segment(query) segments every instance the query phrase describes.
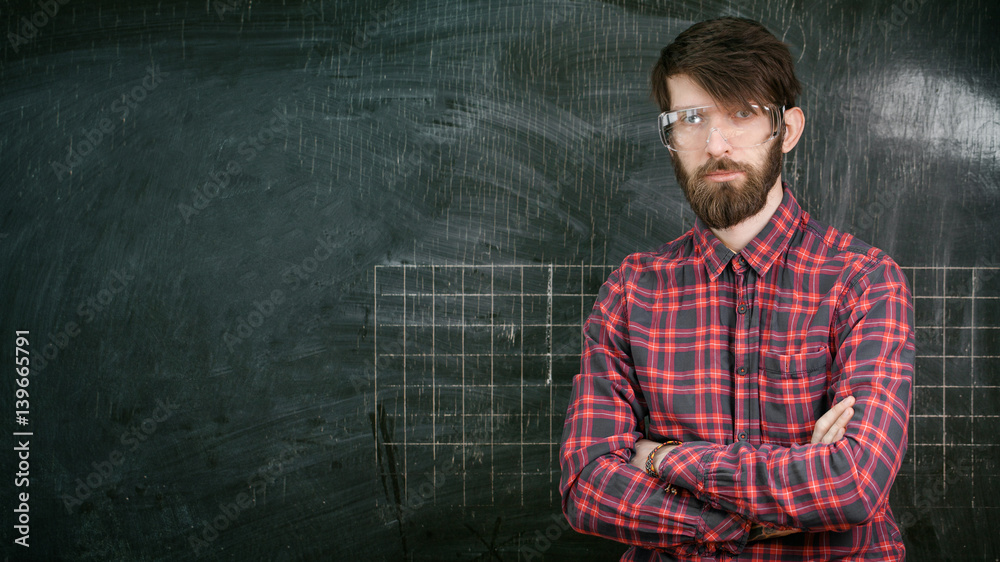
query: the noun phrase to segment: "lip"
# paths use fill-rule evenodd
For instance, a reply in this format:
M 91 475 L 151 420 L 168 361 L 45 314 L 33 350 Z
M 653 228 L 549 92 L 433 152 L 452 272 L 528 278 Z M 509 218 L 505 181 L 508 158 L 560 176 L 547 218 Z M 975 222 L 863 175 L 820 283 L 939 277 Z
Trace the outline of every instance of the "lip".
M 724 182 L 736 180 L 744 174 L 738 171 L 718 171 L 706 174 L 705 174 L 704 178 L 717 182 Z

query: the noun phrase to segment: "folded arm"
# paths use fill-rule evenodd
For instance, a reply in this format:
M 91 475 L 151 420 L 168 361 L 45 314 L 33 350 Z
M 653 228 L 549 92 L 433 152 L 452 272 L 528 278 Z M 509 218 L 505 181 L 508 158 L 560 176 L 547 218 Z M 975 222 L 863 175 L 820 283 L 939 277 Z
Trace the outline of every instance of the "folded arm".
M 648 413 L 630 359 L 628 336 L 622 327 L 626 322 L 622 291 L 617 270 L 602 288 L 593 313 L 585 325 L 585 342 L 582 359 L 582 373 L 574 378 L 572 396 L 566 419 L 560 456 L 562 475 L 560 486 L 564 512 L 571 525 L 578 531 L 645 548 L 671 549 L 678 553 L 713 552 L 719 550 L 737 553 L 744 549 L 750 524 L 743 517 L 715 508 L 687 492 L 673 493 L 659 480 L 630 465 L 636 443 L 643 437 L 638 424 Z
M 810 444 L 829 444 L 840 440 L 844 436 L 847 424 L 853 416 L 854 412 L 852 408 L 855 401 L 853 397 L 848 397 L 831 407 L 815 424 Z M 659 447 L 660 443 L 647 439 L 640 439 L 634 446 L 635 453 L 630 460 L 630 464 L 638 469 L 643 470 L 648 457 L 654 457 L 647 462 L 658 468 L 667 454 L 676 447 L 670 445 Z M 779 530 L 755 524 L 750 528 L 748 542 L 764 540 L 794 533 L 797 529 Z
M 854 396 L 853 415 L 841 440 L 833 442 L 785 447 L 768 444 L 756 446 L 744 442 L 722 445 L 705 442 L 686 443 L 669 451 L 660 468 L 667 483 L 684 488 L 717 508 L 776 528 L 816 531 L 839 531 L 864 523 L 883 508 L 905 452 L 914 355 L 911 300 L 902 274 L 891 260 L 847 288 L 831 334 L 837 349 L 831 368 L 830 402 Z

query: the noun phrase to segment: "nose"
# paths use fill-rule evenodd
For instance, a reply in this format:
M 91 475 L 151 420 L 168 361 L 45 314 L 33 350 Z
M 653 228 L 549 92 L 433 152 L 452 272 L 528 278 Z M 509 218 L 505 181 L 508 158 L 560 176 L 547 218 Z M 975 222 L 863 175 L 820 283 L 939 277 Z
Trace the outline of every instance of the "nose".
M 709 154 L 716 158 L 731 152 L 732 148 L 718 128 L 712 128 L 709 132 L 707 142 L 706 149 Z

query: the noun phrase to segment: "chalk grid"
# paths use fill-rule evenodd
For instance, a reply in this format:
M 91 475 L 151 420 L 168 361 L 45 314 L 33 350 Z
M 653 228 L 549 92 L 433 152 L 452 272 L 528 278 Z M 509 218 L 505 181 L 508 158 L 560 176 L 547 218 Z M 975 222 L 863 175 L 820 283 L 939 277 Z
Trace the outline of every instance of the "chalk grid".
M 997 447 L 1000 443 L 1000 310 L 1000 267 L 913 267 L 903 269 L 910 281 L 914 297 L 917 352 L 909 433 L 909 450 L 894 491 L 902 494 L 920 509 L 978 509 L 999 507 L 997 500 Z M 940 482 L 949 484 L 943 490 Z
M 599 287 L 614 268 L 606 266 L 573 265 L 417 266 L 376 266 L 375 339 L 376 354 L 375 401 L 398 420 L 395 440 L 377 447 L 376 462 L 381 470 L 387 470 L 379 456 L 387 446 L 397 451 L 396 469 L 403 474 L 407 497 L 418 483 L 404 477 L 417 467 L 416 472 L 437 469 L 450 460 L 460 464 L 462 505 L 487 497 L 482 491 L 470 496 L 469 487 L 489 486 L 489 506 L 501 499 L 510 506 L 512 496 L 522 505 L 536 500 L 539 488 L 539 478 L 548 483 L 547 503 L 553 504 L 559 476 L 557 454 L 573 375 L 578 372 L 582 322 L 591 309 Z
M 540 493 L 539 478 L 548 483 L 548 504 L 557 506 L 558 447 L 573 374 L 578 371 L 582 324 L 612 266 L 542 265 L 411 265 L 375 267 L 375 402 L 397 421 L 392 439 L 376 449 L 376 467 L 402 476 L 404 497 L 413 493 L 417 483 L 406 474 L 437 470 L 450 459 L 458 465 L 463 507 L 488 496 L 468 491 L 489 486 L 488 505 L 505 504 Z M 996 458 L 1000 421 L 996 406 L 1000 401 L 1000 268 L 948 267 L 905 267 L 914 295 L 917 354 L 908 453 L 893 493 L 899 502 L 945 508 L 995 507 L 995 470 L 980 470 L 983 460 Z M 923 490 L 953 473 L 960 459 L 972 459 L 944 494 L 928 498 Z M 387 446 L 395 449 L 395 467 L 389 467 L 380 457 Z

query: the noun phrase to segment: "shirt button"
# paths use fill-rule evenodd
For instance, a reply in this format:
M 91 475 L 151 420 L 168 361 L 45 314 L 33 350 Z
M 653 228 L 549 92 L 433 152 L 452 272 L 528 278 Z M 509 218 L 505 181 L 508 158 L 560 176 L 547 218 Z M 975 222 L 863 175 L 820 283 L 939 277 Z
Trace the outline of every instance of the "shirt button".
M 746 313 L 748 308 L 746 304 L 744 303 L 740 303 L 736 311 L 740 314 L 744 314 Z
M 746 433 L 741 431 L 740 433 L 739 431 L 738 437 L 740 441 L 744 441 L 747 439 L 747 435 Z
M 745 375 L 747 371 L 745 367 L 740 367 L 737 369 L 737 373 L 740 375 Z

